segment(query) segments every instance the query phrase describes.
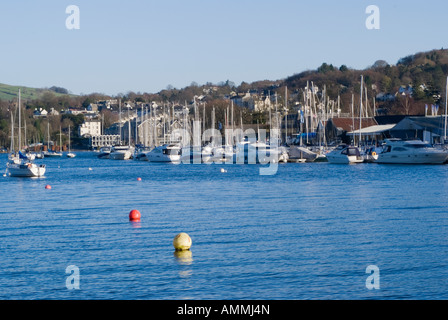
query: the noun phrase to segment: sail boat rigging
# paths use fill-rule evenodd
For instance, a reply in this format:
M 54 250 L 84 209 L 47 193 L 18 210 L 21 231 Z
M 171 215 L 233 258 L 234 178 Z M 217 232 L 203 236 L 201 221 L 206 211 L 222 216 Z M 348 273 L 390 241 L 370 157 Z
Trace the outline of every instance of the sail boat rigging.
M 71 151 L 71 132 L 70 128 L 71 129 L 69 125 L 69 138 L 68 142 L 69 148 L 67 155 L 68 158 L 73 158 L 77 155 L 73 153 Z
M 50 135 L 49 122 L 47 119 L 47 151 L 44 151 L 44 157 L 62 157 L 62 152 L 58 152 L 54 150 L 50 150 Z
M 20 130 L 21 122 L 21 97 L 20 90 L 19 88 L 18 99 L 18 117 L 19 121 L 18 126 L 19 130 L 18 135 L 18 142 L 19 142 L 17 151 L 10 150 L 12 153 L 10 154 L 8 163 L 7 164 L 7 171 L 11 177 L 40 177 L 45 174 L 46 168 L 44 164 L 40 165 L 37 165 L 34 163 L 23 154 L 21 148 L 21 134 Z M 11 111 L 11 121 L 12 125 L 11 132 L 11 143 L 12 149 L 14 146 L 14 123 Z

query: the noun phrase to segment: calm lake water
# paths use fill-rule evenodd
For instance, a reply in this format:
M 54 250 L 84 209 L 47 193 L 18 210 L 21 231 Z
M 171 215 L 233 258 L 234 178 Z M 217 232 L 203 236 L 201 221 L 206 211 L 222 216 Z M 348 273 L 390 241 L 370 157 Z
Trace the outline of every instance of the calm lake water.
M 45 178 L 30 179 L 6 177 L 0 178 L 0 299 L 279 299 L 290 300 L 313 299 L 448 299 L 448 166 L 418 166 L 370 164 L 340 165 L 326 163 L 280 164 L 276 175 L 259 176 L 260 165 L 180 165 L 96 159 L 96 153 L 78 152 L 76 158 L 46 159 L 47 171 Z M 178 232 L 186 232 L 191 236 L 193 243 L 190 254 L 176 255 L 171 242 Z M 79 267 L 79 290 L 68 290 L 66 285 L 68 265 Z M 368 290 L 366 267 L 374 264 L 379 270 L 379 289 Z M 130 223 L 128 216 L 132 209 L 138 209 L 142 215 L 141 223 Z M 0 161 L 5 171 L 7 155 L 1 154 Z M 51 185 L 51 190 L 44 189 L 47 184 Z

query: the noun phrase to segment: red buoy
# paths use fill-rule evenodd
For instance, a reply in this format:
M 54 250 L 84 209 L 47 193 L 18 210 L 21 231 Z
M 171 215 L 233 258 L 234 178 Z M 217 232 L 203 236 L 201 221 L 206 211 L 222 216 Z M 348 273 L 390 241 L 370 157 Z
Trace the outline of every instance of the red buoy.
M 50 185 L 46 185 L 45 188 L 46 189 L 51 189 L 51 186 Z
M 142 180 L 139 176 L 137 179 L 137 181 L 141 181 Z
M 140 221 L 141 217 L 141 215 L 139 211 L 137 210 L 131 210 L 129 214 L 129 217 L 130 221 Z

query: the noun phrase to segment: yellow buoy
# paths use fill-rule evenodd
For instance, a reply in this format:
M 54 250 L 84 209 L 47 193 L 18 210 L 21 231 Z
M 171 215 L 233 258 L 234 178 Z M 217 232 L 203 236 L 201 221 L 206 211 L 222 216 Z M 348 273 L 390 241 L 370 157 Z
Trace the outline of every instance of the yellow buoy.
M 192 244 L 192 241 L 189 235 L 185 233 L 180 233 L 174 238 L 173 243 L 174 248 L 178 251 L 189 250 Z

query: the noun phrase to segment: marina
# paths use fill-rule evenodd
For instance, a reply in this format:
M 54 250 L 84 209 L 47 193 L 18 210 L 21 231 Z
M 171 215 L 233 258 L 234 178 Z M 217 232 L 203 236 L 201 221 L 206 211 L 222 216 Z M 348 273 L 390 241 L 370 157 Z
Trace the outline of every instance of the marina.
M 113 124 L 118 133 L 96 141 L 114 141 L 113 145 L 97 145 L 96 151 L 73 150 L 68 126 L 68 149 L 63 152 L 62 127 L 59 128 L 59 150 L 51 148 L 48 119 L 46 150 L 35 152 L 21 142 L 21 121 L 19 116 L 17 135 L 11 125 L 11 150 L 18 151 L 0 154 L 0 163 L 6 164 L 0 187 L 1 193 L 13 195 L 1 199 L 0 233 L 5 251 L 0 272 L 1 299 L 264 299 L 294 300 L 302 299 L 446 299 L 447 260 L 445 252 L 448 220 L 445 214 L 448 201 L 444 194 L 448 176 L 445 117 L 403 117 L 393 124 L 384 125 L 382 117 L 357 118 L 358 126 L 332 137 L 332 131 L 341 131 L 345 123 L 355 123 L 355 117 L 347 118 L 330 117 L 323 107 L 314 114 L 311 107 L 300 109 L 296 117 L 301 129 L 288 127 L 288 116 L 269 111 L 269 125 L 262 129 L 233 122 L 233 105 L 227 106 L 224 126 L 215 123 L 215 108 L 211 110 L 211 129 L 205 129 L 206 109 L 199 117 L 199 106 L 193 100 L 191 116 L 184 112 L 168 121 L 169 113 L 157 119 L 154 108 Z M 73 291 L 62 281 L 69 267 L 81 271 L 81 289 Z M 366 284 L 366 267 L 381 270 L 381 290 L 371 291 Z M 187 249 L 173 241 L 183 234 L 188 238 Z M 428 132 L 428 123 L 436 123 Z
M 95 152 L 77 152 L 77 158 L 50 158 L 45 160 L 47 171 L 44 177 L 27 179 L 7 177 L 0 179 L 0 192 L 13 196 L 1 199 L 0 230 L 3 254 L 0 281 L 2 299 L 291 299 L 445 299 L 448 275 L 446 254 L 448 223 L 446 212 L 448 201 L 444 194 L 447 187 L 448 173 L 446 165 L 388 165 L 364 163 L 353 165 L 341 165 L 328 162 L 304 163 L 281 163 L 275 175 L 261 176 L 258 171 L 264 165 L 212 164 L 193 165 L 139 161 L 116 161 L 97 158 Z M 370 265 L 377 265 L 381 272 L 381 290 L 366 290 L 366 267 Z M 173 237 L 180 232 L 188 232 L 193 242 L 190 251 L 176 253 L 172 245 Z M 80 290 L 66 290 L 66 267 L 76 265 L 81 273 Z M 141 212 L 141 222 L 129 222 L 128 215 L 133 208 Z M 0 154 L 2 163 L 7 162 L 7 154 Z

